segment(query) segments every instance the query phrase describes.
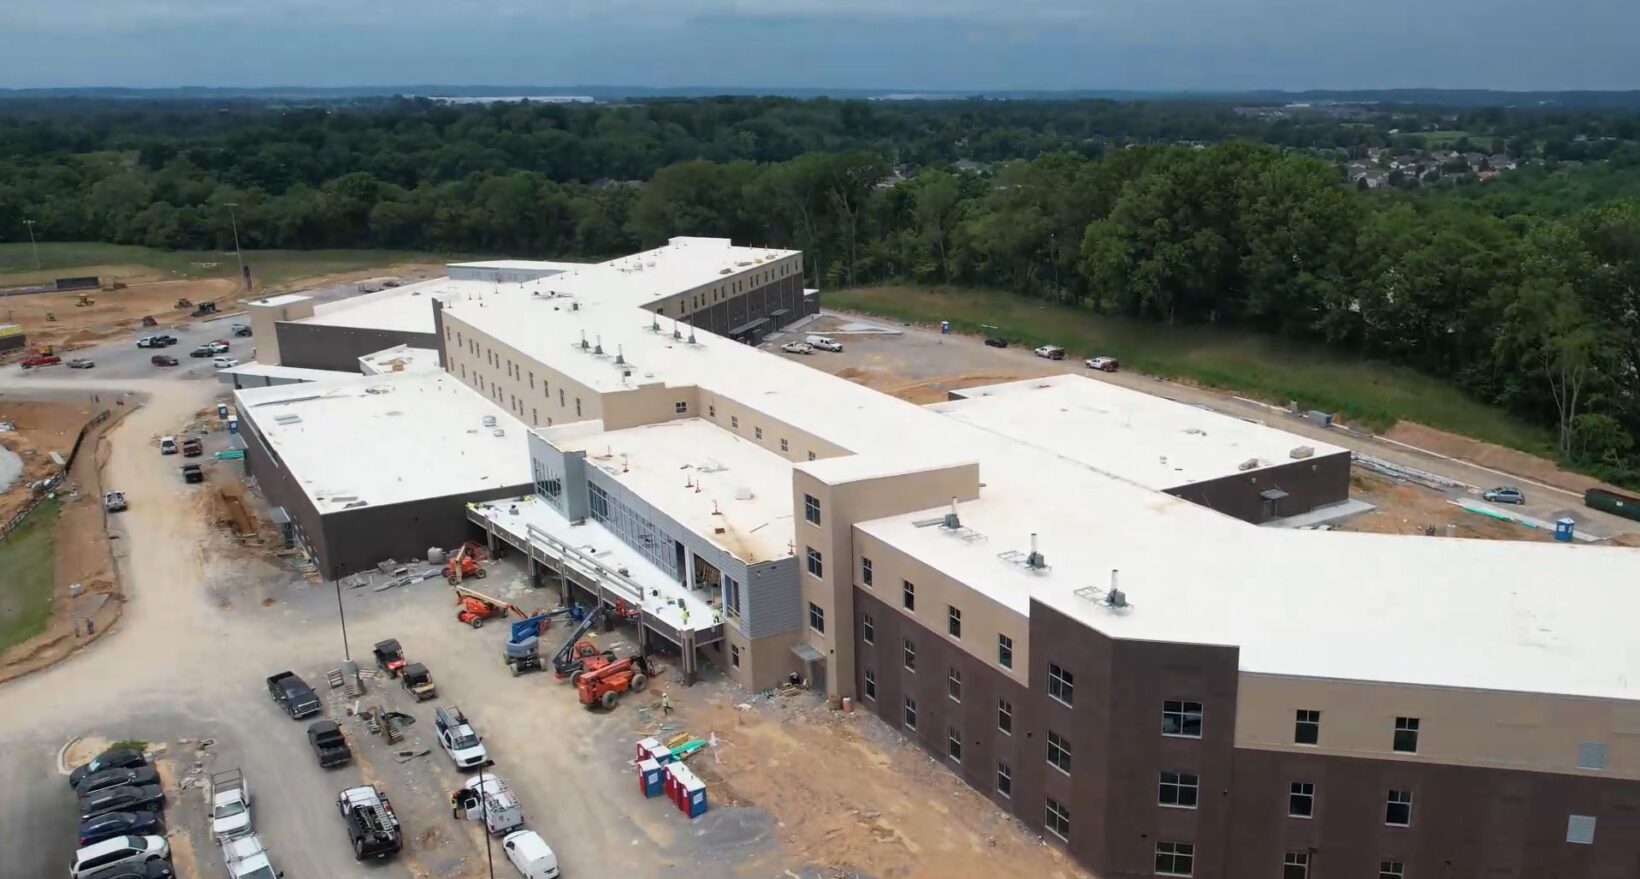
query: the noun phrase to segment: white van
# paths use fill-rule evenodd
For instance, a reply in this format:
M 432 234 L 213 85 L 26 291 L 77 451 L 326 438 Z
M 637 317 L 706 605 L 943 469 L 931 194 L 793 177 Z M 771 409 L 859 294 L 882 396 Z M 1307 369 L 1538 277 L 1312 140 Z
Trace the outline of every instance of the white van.
M 837 341 L 829 337 L 818 335 L 808 335 L 805 341 L 811 346 L 816 349 L 834 352 L 842 352 L 844 349 L 843 345 Z
M 524 827 L 521 807 L 504 780 L 493 774 L 481 772 L 467 779 L 461 788 L 452 793 L 450 800 L 454 816 L 476 821 L 487 821 L 487 831 L 494 835 L 501 835 Z
M 560 874 L 556 854 L 534 830 L 520 830 L 509 834 L 504 839 L 503 846 L 510 861 L 525 879 L 557 879 Z
M 81 848 L 76 852 L 71 868 L 72 879 L 83 879 L 110 867 L 132 863 L 145 863 L 169 857 L 169 846 L 164 836 L 119 836 Z
M 178 444 L 175 436 L 161 436 L 159 446 L 162 455 L 169 455 L 178 453 Z

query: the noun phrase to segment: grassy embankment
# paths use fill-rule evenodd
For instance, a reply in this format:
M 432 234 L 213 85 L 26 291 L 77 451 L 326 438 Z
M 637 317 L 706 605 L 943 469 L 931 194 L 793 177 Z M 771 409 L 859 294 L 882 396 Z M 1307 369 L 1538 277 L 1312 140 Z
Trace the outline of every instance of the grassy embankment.
M 79 272 L 102 275 L 105 281 L 113 279 L 145 280 L 231 278 L 238 272 L 234 251 L 163 251 L 145 247 L 83 242 L 41 242 L 38 249 L 40 267 L 36 269 L 34 251 L 27 241 L 0 244 L 0 286 L 46 282 L 63 275 Z M 382 250 L 244 251 L 244 257 L 259 287 L 281 283 L 289 280 L 415 262 L 439 263 L 450 257 L 422 252 Z
M 0 570 L 6 573 L 0 584 L 0 653 L 46 630 L 52 613 L 54 586 L 54 532 L 58 519 L 58 503 L 49 500 L 34 511 L 22 525 L 0 542 Z
M 1342 356 L 1318 346 L 1301 345 L 1257 334 L 1204 326 L 1176 327 L 1121 319 L 995 291 L 971 290 L 940 291 L 921 288 L 889 286 L 827 292 L 822 299 L 826 307 L 877 315 L 908 323 L 930 325 L 948 319 L 956 331 L 978 334 L 985 325 L 997 326 L 1004 336 L 1028 344 L 1058 343 L 1077 359 L 1097 354 L 1119 357 L 1124 367 L 1164 378 L 1190 382 L 1280 404 L 1296 399 L 1305 407 L 1337 413 L 1342 420 L 1383 430 L 1399 420 L 1409 420 L 1535 454 L 1546 454 L 1551 445 L 1548 432 L 1470 398 L 1456 388 L 1410 369 Z

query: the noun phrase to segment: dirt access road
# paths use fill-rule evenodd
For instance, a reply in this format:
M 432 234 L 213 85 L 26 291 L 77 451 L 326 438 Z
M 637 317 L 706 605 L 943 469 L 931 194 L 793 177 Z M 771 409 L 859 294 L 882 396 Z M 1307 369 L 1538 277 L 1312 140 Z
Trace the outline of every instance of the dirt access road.
M 1411 425 L 1398 427 L 1386 438 L 1321 427 L 1288 415 L 1278 407 L 1204 388 L 1162 380 L 1132 372 L 1102 373 L 1086 369 L 1080 362 L 1044 360 L 1022 344 L 1003 349 L 988 348 L 978 337 L 953 335 L 873 317 L 827 312 L 792 334 L 771 336 L 764 348 L 779 354 L 779 343 L 810 333 L 833 333 L 845 346 L 845 352 L 783 356 L 920 404 L 944 401 L 949 389 L 1068 373 L 1078 374 L 1256 422 L 1451 479 L 1479 489 L 1514 483 L 1525 490 L 1529 502 L 1518 511 L 1547 521 L 1571 514 L 1581 530 L 1600 536 L 1640 533 L 1640 523 L 1588 509 L 1582 505 L 1583 476 L 1559 474 L 1553 463 L 1446 434 L 1440 447 L 1485 463 L 1475 463 L 1394 441 L 1396 435 L 1437 444 L 1440 432 Z M 838 330 L 849 324 L 888 331 L 853 333 Z M 1453 506 L 1449 521 L 1472 517 Z M 1511 527 L 1530 539 L 1528 529 Z

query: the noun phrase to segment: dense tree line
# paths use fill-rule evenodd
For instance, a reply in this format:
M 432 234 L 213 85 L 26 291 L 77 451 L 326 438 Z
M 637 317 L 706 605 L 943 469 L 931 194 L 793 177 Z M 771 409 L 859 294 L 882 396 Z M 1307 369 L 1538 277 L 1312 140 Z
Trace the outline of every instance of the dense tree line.
M 1631 437 L 1640 426 L 1640 163 L 1628 161 L 1636 118 L 1613 112 L 1550 113 L 1400 109 L 1369 118 L 1262 116 L 1219 105 L 1088 102 L 945 102 L 921 104 L 725 99 L 607 106 L 507 105 L 464 108 L 394 100 L 357 106 L 0 104 L 0 237 L 20 238 L 25 216 L 45 239 L 110 241 L 166 248 L 229 247 L 228 204 L 233 203 L 246 248 L 387 247 L 548 257 L 606 257 L 693 233 L 804 249 L 811 283 L 830 288 L 893 279 L 986 286 L 1145 320 L 1244 327 L 1384 359 L 1449 378 L 1473 394 L 1554 428 L 1562 458 L 1616 479 L 1633 480 L 1640 462 Z M 1356 191 L 1324 151 L 1388 144 L 1406 130 L 1455 126 L 1548 160 L 1489 184 L 1409 193 Z M 1558 142 L 1598 145 L 1604 160 L 1561 164 L 1546 152 Z

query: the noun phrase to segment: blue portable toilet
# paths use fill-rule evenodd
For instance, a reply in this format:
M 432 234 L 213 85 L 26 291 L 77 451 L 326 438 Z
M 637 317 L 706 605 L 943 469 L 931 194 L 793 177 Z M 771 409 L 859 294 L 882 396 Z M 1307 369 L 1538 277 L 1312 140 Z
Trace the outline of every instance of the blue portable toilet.
M 218 417 L 221 419 L 226 419 L 228 415 L 228 406 L 224 403 L 218 403 L 217 406 Z
M 950 334 L 950 322 L 947 320 L 941 320 L 941 334 Z
M 1555 529 L 1554 534 L 1555 540 L 1562 542 L 1568 542 L 1573 541 L 1575 521 L 1569 517 L 1563 517 L 1555 521 Z
M 239 430 L 239 421 L 237 416 L 229 416 L 227 419 L 228 430 L 230 434 L 237 434 Z
M 661 796 L 663 792 L 664 782 L 664 771 L 661 765 L 652 759 L 638 761 L 638 768 L 640 776 L 642 792 L 646 798 Z
M 697 818 L 705 814 L 708 808 L 705 784 L 697 778 L 692 777 L 684 784 L 685 812 L 690 819 Z

